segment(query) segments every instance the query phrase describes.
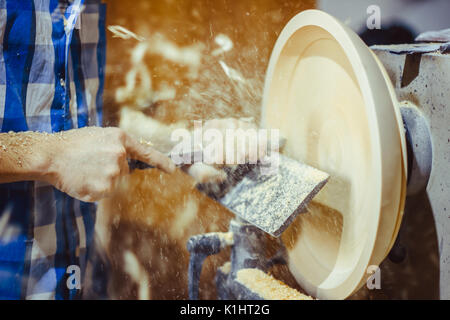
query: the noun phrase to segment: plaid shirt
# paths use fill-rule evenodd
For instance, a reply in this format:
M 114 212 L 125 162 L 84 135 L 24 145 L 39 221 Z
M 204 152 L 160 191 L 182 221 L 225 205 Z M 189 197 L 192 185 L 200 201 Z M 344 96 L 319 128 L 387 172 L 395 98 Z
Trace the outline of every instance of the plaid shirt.
M 101 125 L 101 116 L 105 58 L 105 5 L 99 0 L 0 0 L 0 127 L 2 132 L 27 130 L 53 132 L 93 125 Z M 76 281 L 82 282 L 85 270 L 87 251 L 92 242 L 95 218 L 95 206 L 74 199 L 46 184 L 38 182 L 21 182 L 0 185 L 0 299 L 70 299 L 79 297 L 81 291 Z

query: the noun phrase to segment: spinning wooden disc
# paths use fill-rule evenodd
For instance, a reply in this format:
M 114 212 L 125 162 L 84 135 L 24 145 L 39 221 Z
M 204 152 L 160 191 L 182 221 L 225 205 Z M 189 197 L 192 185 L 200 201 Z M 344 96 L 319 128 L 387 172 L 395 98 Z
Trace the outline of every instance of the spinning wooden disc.
M 308 212 L 300 215 L 282 236 L 289 253 L 289 268 L 298 282 L 309 294 L 321 299 L 344 299 L 362 286 L 370 275 L 368 267 L 372 265 L 378 266 L 388 253 L 396 237 L 402 216 L 406 191 L 406 150 L 401 117 L 393 88 L 382 66 L 371 51 L 356 34 L 330 15 L 317 10 L 308 10 L 297 15 L 286 25 L 274 47 L 266 76 L 262 117 L 262 127 L 280 129 L 280 134 L 288 139 L 283 152 L 287 155 L 330 174 L 329 182 L 309 206 Z

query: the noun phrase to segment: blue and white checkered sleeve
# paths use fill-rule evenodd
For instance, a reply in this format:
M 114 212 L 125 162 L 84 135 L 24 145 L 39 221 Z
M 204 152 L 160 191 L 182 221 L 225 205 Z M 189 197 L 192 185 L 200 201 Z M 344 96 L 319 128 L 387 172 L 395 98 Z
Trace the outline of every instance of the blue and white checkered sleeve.
M 86 0 L 82 11 L 73 31 L 69 57 L 68 69 L 69 71 L 68 80 L 70 87 L 70 110 L 74 127 L 78 128 L 86 126 L 101 126 L 102 122 L 102 96 L 104 84 L 104 72 L 106 47 L 105 32 L 105 5 L 95 0 Z

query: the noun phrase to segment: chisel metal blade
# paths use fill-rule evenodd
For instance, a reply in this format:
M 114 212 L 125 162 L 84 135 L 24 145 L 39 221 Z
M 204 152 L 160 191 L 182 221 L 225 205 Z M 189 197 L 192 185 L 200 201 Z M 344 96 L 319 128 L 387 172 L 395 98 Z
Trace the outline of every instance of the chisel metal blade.
M 290 224 L 295 219 L 299 213 L 306 211 L 307 205 L 313 198 L 325 185 L 329 178 L 328 174 L 305 164 L 279 154 L 279 163 L 277 169 L 271 174 L 262 173 L 261 166 L 256 166 L 251 170 L 235 185 L 227 190 L 227 191 L 218 201 L 236 215 L 266 232 L 274 237 L 278 237 Z

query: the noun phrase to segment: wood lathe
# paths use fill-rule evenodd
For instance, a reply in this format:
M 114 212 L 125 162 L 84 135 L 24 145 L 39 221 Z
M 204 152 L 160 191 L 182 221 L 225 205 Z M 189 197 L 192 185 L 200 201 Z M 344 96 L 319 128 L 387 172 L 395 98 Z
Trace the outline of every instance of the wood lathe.
M 328 173 L 330 177 L 328 182 L 312 201 L 305 212 L 299 215 L 277 240 L 280 246 L 277 254 L 269 259 L 262 254 L 267 239 L 262 231 L 249 223 L 239 219 L 231 222 L 229 232 L 213 236 L 217 243 L 205 255 L 217 253 L 226 246 L 232 246 L 230 261 L 217 271 L 216 280 L 219 298 L 228 299 L 242 298 L 261 299 L 275 298 L 262 289 L 245 281 L 243 274 L 253 270 L 265 272 L 274 264 L 284 263 L 307 294 L 318 299 L 346 299 L 366 284 L 374 267 L 378 268 L 388 255 L 394 260 L 403 261 L 398 235 L 408 201 L 417 194 L 427 194 L 436 223 L 440 262 L 440 298 L 450 299 L 450 259 L 449 180 L 450 121 L 447 71 L 450 65 L 449 56 L 436 51 L 443 46 L 434 46 L 431 53 L 423 49 L 413 51 L 416 46 L 368 48 L 356 34 L 335 18 L 318 10 L 307 10 L 294 17 L 282 31 L 273 49 L 267 72 L 264 92 L 261 127 L 279 129 L 286 142 L 283 152 L 286 156 Z M 191 237 L 188 247 L 191 253 L 198 249 L 204 236 Z M 290 291 L 277 297 L 299 299 L 308 297 Z M 265 281 L 270 286 L 275 279 L 269 277 Z

